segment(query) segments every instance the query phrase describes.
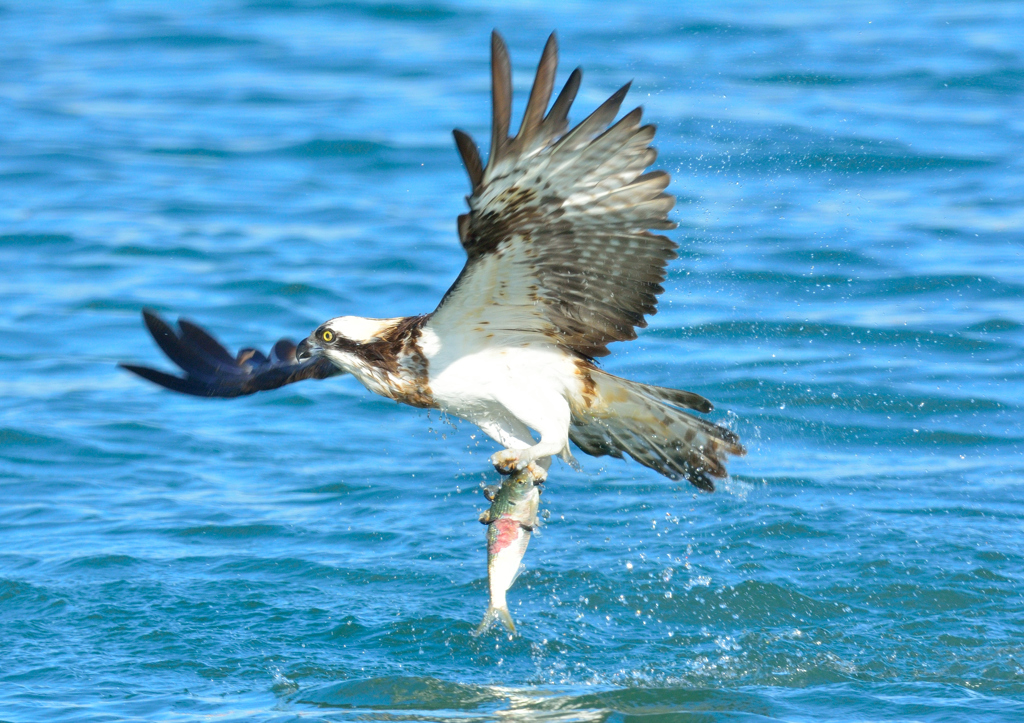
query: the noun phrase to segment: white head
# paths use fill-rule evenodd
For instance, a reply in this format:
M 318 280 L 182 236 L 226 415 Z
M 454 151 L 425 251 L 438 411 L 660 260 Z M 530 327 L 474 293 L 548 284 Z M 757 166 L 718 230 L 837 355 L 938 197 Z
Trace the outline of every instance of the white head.
M 352 372 L 367 365 L 371 357 L 378 357 L 381 352 L 371 345 L 384 339 L 388 331 L 394 327 L 402 318 L 382 319 L 373 319 L 351 316 L 345 316 L 332 319 L 322 324 L 306 339 L 301 342 L 296 350 L 297 360 L 303 361 L 312 357 L 326 357 L 342 370 Z
M 336 335 L 357 343 L 367 343 L 380 339 L 382 333 L 395 325 L 398 319 L 374 319 L 351 316 L 345 316 L 332 319 L 324 323 L 314 334 L 328 328 Z

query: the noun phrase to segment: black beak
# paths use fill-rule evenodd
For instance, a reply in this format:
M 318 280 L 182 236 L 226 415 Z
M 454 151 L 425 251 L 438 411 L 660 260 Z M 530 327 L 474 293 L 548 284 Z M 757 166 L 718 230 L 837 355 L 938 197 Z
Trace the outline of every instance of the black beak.
M 295 349 L 295 354 L 297 361 L 302 362 L 312 357 L 313 355 L 313 347 L 310 343 L 308 338 L 301 341 Z

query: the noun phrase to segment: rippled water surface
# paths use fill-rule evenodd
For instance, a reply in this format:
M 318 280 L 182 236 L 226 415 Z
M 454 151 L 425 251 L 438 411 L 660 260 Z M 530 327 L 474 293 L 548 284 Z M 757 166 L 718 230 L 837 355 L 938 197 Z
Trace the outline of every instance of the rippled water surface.
M 0 721 L 626 720 L 761 721 L 1011 721 L 1024 719 L 1024 114 L 1024 10 L 1019 3 L 890 4 L 593 4 L 399 3 L 302 1 L 41 3 L 0 0 Z M 468 185 L 449 134 L 458 125 L 485 142 L 489 126 L 488 32 L 503 30 L 512 51 L 520 106 L 547 33 L 558 28 L 563 68 L 585 67 L 576 121 L 626 80 L 658 131 L 659 166 L 672 172 L 681 251 L 651 326 L 604 362 L 611 372 L 705 394 L 750 448 L 717 494 L 699 494 L 632 463 L 586 457 L 582 474 L 556 466 L 542 501 L 552 514 L 510 595 L 521 635 L 470 636 L 486 605 L 483 528 L 476 521 L 493 444 L 472 427 L 372 397 L 349 377 L 228 401 L 179 397 L 117 370 L 118 359 L 169 368 L 139 322 L 142 306 L 202 322 L 234 348 L 302 337 L 326 318 L 348 313 L 382 317 L 430 311 L 464 262 L 454 229 Z

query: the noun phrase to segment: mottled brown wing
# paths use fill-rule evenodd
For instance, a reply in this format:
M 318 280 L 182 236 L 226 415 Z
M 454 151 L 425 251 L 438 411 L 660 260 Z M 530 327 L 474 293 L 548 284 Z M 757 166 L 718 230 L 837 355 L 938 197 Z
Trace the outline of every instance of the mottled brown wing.
M 554 34 L 547 41 L 519 132 L 510 138 L 511 78 L 507 48 L 498 33 L 492 35 L 493 117 L 490 155 L 485 168 L 471 138 L 459 130 L 453 132 L 472 184 L 469 213 L 459 217 L 459 236 L 468 256 L 467 265 L 434 314 L 430 325 L 441 327 L 489 322 L 488 330 L 549 335 L 563 345 L 589 357 L 606 356 L 608 343 L 636 338 L 635 327 L 646 326 L 645 315 L 655 313 L 667 262 L 675 257 L 676 244 L 664 236 L 649 233 L 648 229 L 672 229 L 676 225 L 666 218 L 676 199 L 664 193 L 670 178 L 664 171 L 646 172 L 657 156 L 650 144 L 655 132 L 653 125 L 640 126 L 641 108 L 631 111 L 611 126 L 629 86 L 621 88 L 579 125 L 567 132 L 567 115 L 582 76 L 576 69 L 547 114 L 557 63 L 557 46 Z
M 255 349 L 243 349 L 234 357 L 218 341 L 202 328 L 184 319 L 179 320 L 180 335 L 153 311 L 143 310 L 144 321 L 155 341 L 170 359 L 186 373 L 184 378 L 146 367 L 123 363 L 119 366 L 152 382 L 174 391 L 197 396 L 230 398 L 273 389 L 305 379 L 320 379 L 339 374 L 339 370 L 326 359 L 320 358 L 299 362 L 295 355 L 296 345 L 285 339 L 277 341 L 268 357 Z

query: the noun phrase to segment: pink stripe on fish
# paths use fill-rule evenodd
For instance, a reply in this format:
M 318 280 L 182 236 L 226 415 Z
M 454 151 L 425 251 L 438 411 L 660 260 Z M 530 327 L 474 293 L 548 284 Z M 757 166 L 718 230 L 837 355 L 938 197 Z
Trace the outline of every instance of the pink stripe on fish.
M 513 519 L 502 517 L 492 523 L 497 533 L 488 547 L 488 554 L 496 554 L 505 549 L 518 539 L 520 531 L 520 524 Z

